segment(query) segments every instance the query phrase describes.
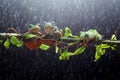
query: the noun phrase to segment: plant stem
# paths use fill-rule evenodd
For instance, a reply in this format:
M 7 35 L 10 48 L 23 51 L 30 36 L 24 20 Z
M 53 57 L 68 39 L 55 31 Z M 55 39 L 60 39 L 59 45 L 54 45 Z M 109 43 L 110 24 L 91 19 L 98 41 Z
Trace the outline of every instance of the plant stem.
M 22 35 L 15 33 L 0 33 L 0 37 L 13 36 L 15 36 L 18 37 L 16 36 L 20 37 Z M 61 37 L 60 40 L 73 41 L 80 41 L 84 39 L 78 38 L 71 38 Z M 120 44 L 120 40 L 102 40 L 101 43 L 107 43 Z
M 20 34 L 14 33 L 0 33 L 0 36 L 4 37 L 9 36 L 22 36 Z
M 109 43 L 120 44 L 120 40 L 103 40 L 102 43 Z
M 73 41 L 78 41 L 83 39 L 80 38 L 71 38 L 61 37 L 60 40 L 64 40 Z

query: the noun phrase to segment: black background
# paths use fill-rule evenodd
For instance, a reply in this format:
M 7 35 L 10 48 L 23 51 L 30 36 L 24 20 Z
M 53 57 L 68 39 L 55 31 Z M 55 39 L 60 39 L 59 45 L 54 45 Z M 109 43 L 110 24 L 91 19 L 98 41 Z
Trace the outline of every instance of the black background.
M 63 29 L 67 26 L 71 28 L 74 34 L 75 34 L 79 35 L 79 31 L 80 31 L 84 28 L 87 30 L 93 28 L 97 30 L 102 34 L 105 35 L 105 38 L 110 39 L 112 33 L 113 34 L 115 30 L 118 32 L 118 38 L 119 40 L 120 22 L 120 0 L 0 0 L 0 32 L 7 32 L 7 28 L 12 27 L 16 28 L 16 29 L 22 33 L 24 33 L 28 28 L 29 24 L 34 24 L 39 23 L 41 24 L 41 28 L 43 28 L 43 22 L 46 21 L 54 21 L 58 27 Z M 64 80 L 112 80 L 119 80 L 120 78 L 120 69 L 119 71 L 120 63 L 120 55 L 119 50 L 119 46 L 116 51 L 107 50 L 105 55 L 101 57 L 101 59 L 96 62 L 94 62 L 95 49 L 94 45 L 90 45 L 87 49 L 84 54 L 72 57 L 69 61 L 59 61 L 58 59 L 58 55 L 54 52 L 54 48 L 46 52 L 39 50 L 37 50 L 31 51 L 24 46 L 25 47 L 19 48 L 14 47 L 16 46 L 12 46 L 8 49 L 4 49 L 3 45 L 0 45 L 0 80 Z

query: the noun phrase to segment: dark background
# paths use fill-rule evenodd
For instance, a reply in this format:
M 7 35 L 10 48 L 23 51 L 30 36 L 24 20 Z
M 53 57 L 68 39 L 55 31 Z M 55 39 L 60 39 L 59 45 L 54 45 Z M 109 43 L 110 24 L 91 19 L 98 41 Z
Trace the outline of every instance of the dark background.
M 16 28 L 16 29 L 22 33 L 26 32 L 28 28 L 29 24 L 34 24 L 39 23 L 41 24 L 41 28 L 43 28 L 43 22 L 46 21 L 54 21 L 58 27 L 63 29 L 67 26 L 71 28 L 74 34 L 75 34 L 79 35 L 79 31 L 80 31 L 84 28 L 87 30 L 93 28 L 97 30 L 102 34 L 105 35 L 105 39 L 110 39 L 111 35 L 113 34 L 115 30 L 118 32 L 118 40 L 120 37 L 119 38 L 120 24 L 120 0 L 0 0 L 0 32 L 7 32 L 7 28 L 12 27 Z M 55 54 L 54 49 L 54 48 L 46 52 L 39 50 L 31 51 L 24 46 L 25 47 L 19 48 L 14 47 L 16 46 L 12 46 L 8 49 L 6 49 L 2 46 L 4 45 L 0 45 L 0 80 L 64 80 L 112 80 L 119 80 L 120 78 L 120 69 L 119 71 L 120 65 L 120 55 L 119 48 L 120 50 L 119 46 L 116 51 L 107 50 L 105 55 L 99 60 L 96 62 L 94 62 L 95 49 L 94 45 L 90 45 L 87 49 L 84 54 L 72 57 L 69 61 L 59 61 L 58 59 L 58 55 Z

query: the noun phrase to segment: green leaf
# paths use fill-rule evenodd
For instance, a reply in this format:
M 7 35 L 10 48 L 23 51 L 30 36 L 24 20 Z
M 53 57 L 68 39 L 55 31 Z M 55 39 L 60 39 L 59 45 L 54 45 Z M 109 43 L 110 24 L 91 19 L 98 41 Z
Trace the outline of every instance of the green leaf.
M 96 49 L 95 58 L 94 62 L 95 61 L 96 61 L 100 59 L 102 55 L 103 55 L 105 54 L 105 50 L 102 50 L 102 48 L 98 49 Z
M 41 44 L 39 48 L 45 51 L 49 49 L 50 47 L 50 46 L 43 44 Z
M 116 50 L 116 46 L 118 45 L 113 44 L 112 46 L 111 44 L 111 49 L 114 50 Z
M 98 32 L 98 35 L 97 33 L 95 37 L 96 41 L 102 40 L 102 34 L 101 36 Z
M 79 36 L 73 35 L 71 29 L 67 27 L 66 26 L 65 31 L 64 37 L 67 37 L 65 38 L 70 37 L 75 38 L 79 38 Z
M 94 36 L 97 41 L 102 39 L 102 35 L 100 35 L 95 29 L 91 29 L 87 31 L 81 31 L 80 34 L 80 38 L 84 38 L 82 39 L 87 38 L 94 38 Z
M 60 57 L 59 55 L 59 60 L 69 60 L 69 57 L 65 57 L 61 55 Z
M 87 33 L 89 36 L 89 38 L 91 38 L 97 34 L 97 31 L 95 29 L 91 29 L 87 31 Z
M 100 47 L 103 48 L 110 48 L 110 45 L 106 44 L 101 44 Z
M 112 46 L 111 47 L 112 50 L 116 50 L 116 48 Z
M 95 58 L 94 62 L 95 60 L 95 62 L 100 59 L 101 56 L 97 55 L 97 54 L 96 52 Z
M 67 51 L 69 50 L 66 50 L 62 53 L 61 54 L 59 57 L 59 60 L 69 60 L 70 56 L 69 58 L 69 54 L 72 54 Z
M 59 49 L 59 48 L 56 44 L 55 48 L 55 52 L 58 53 Z
M 105 54 L 105 49 L 112 47 L 111 46 L 107 44 L 101 44 L 97 46 L 96 47 L 95 60 L 93 61 L 96 61 L 101 58 L 101 56 Z
M 72 54 L 75 55 L 82 54 L 85 50 L 86 48 L 87 47 L 83 46 L 79 48 Z
M 83 47 L 78 48 L 74 53 L 70 52 L 69 53 L 67 49 L 62 53 L 61 54 L 59 57 L 59 60 L 69 60 L 70 56 L 74 56 L 82 53 L 85 51 L 86 47 L 83 46 Z
M 72 36 L 72 32 L 70 28 L 66 27 L 65 30 L 64 38 L 65 37 L 67 37 Z
M 111 38 L 111 40 L 117 40 L 117 38 L 115 34 L 113 34 Z
M 89 38 L 95 37 L 96 40 L 101 40 L 102 39 L 102 35 L 101 35 L 94 29 L 90 29 L 90 31 L 89 29 L 87 33 L 89 36 Z
M 32 34 L 27 34 L 25 35 L 26 39 L 29 39 L 37 37 L 36 35 Z
M 12 44 L 17 46 L 18 47 L 24 46 L 22 45 L 24 44 L 20 41 L 14 36 L 13 35 L 10 39 L 10 41 Z
M 115 34 L 113 34 L 111 38 L 111 40 L 117 40 L 117 38 Z M 116 50 L 116 45 L 114 44 L 112 44 L 111 47 L 112 50 Z
M 7 39 L 4 43 L 4 46 L 7 50 L 10 46 L 10 41 L 8 37 Z
M 80 38 L 84 39 L 86 36 L 87 35 L 86 32 L 82 31 L 80 33 Z

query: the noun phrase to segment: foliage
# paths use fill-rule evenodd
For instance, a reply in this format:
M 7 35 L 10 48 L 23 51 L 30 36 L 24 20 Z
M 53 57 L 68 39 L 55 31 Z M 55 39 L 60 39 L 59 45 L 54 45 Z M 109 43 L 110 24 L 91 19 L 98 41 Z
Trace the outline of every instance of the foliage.
M 119 42 L 120 44 L 120 41 L 117 41 L 116 43 L 117 38 L 115 34 L 112 35 L 111 40 L 104 40 L 103 42 L 102 38 L 102 35 L 98 33 L 95 29 L 91 29 L 87 31 L 80 31 L 80 36 L 73 35 L 71 29 L 67 27 L 65 29 L 64 37 L 61 37 L 60 40 L 48 39 L 38 39 L 38 36 L 34 34 L 29 34 L 31 33 L 24 34 L 24 36 L 26 40 L 25 42 L 23 38 L 22 39 L 16 38 L 18 37 L 14 35 L 10 36 L 8 35 L 6 36 L 7 38 L 3 45 L 4 45 L 4 46 L 7 50 L 10 46 L 12 44 L 18 47 L 20 47 L 24 45 L 24 44 L 31 50 L 40 48 L 40 49 L 44 51 L 48 50 L 51 46 L 55 46 L 55 52 L 57 53 L 61 53 L 56 55 L 59 55 L 59 60 L 68 60 L 71 58 L 69 57 L 75 56 L 81 54 L 85 51 L 86 47 L 81 45 L 81 44 L 85 44 L 85 40 L 90 38 L 94 38 L 95 41 L 99 41 L 99 40 L 102 42 L 98 44 L 100 45 L 96 45 L 96 50 L 95 57 L 94 61 L 96 62 L 98 60 L 104 55 L 106 51 L 105 50 L 109 48 L 112 48 L 110 49 L 115 50 L 117 45 L 115 44 Z M 74 51 L 72 52 L 69 51 L 69 47 L 73 46 L 71 47 L 76 46 L 81 46 L 79 47 Z M 31 25 L 31 29 L 35 28 L 36 26 L 38 29 L 39 25 Z M 51 23 L 47 23 L 46 26 L 50 25 L 55 27 L 56 26 Z M 4 42 L 1 39 L 0 38 L 0 43 Z M 64 42 L 64 40 L 68 40 L 68 42 Z M 28 39 L 32 39 L 34 41 L 32 41 Z M 36 39 L 37 37 L 37 40 L 34 40 L 34 38 Z M 106 43 L 102 43 L 104 42 L 108 42 Z M 57 31 L 57 28 L 56 29 Z
M 17 45 L 15 46 L 19 47 L 23 46 L 23 43 L 20 41 L 14 36 L 13 36 L 9 38 L 7 38 L 7 39 L 4 43 L 4 47 L 8 49 L 10 46 L 10 44 Z
M 87 37 L 87 33 L 84 31 L 80 31 L 80 38 L 84 39 L 85 38 Z
M 111 49 L 114 50 L 115 50 L 117 45 L 115 44 L 111 44 Z M 115 34 L 113 34 L 111 38 L 111 40 L 117 40 L 117 38 Z
M 10 41 L 8 37 L 7 39 L 4 43 L 4 46 L 7 50 L 10 46 Z
M 95 38 L 97 41 L 102 39 L 102 35 L 100 35 L 95 29 L 91 29 L 87 31 L 81 31 L 80 34 L 80 38 L 84 39 L 87 38 L 91 38 L 95 37 Z
M 79 48 L 73 52 L 68 52 L 68 49 L 67 49 L 62 53 L 61 54 L 59 57 L 59 60 L 69 60 L 71 55 L 72 56 L 73 56 L 81 54 L 85 51 L 86 47 L 83 46 Z
M 36 35 L 32 34 L 27 34 L 25 35 L 26 39 L 29 39 L 37 37 Z
M 84 46 L 81 47 L 76 50 L 75 51 L 73 55 L 76 55 L 81 54 L 85 51 L 86 47 Z
M 101 45 L 97 45 L 96 47 L 95 60 L 93 61 L 98 61 L 96 60 L 100 59 L 101 56 L 105 54 L 105 49 L 109 48 L 111 47 L 107 44 L 99 44 Z
M 51 47 L 50 46 L 43 44 L 41 44 L 39 48 L 42 50 L 46 51 L 47 50 Z
M 115 34 L 113 34 L 111 38 L 111 40 L 117 40 L 117 38 Z
M 96 60 L 100 59 L 101 56 L 105 54 L 105 49 L 112 48 L 110 49 L 115 50 L 117 45 L 115 44 L 109 44 L 111 45 L 105 44 L 99 44 L 101 45 L 97 45 L 96 47 L 95 60 L 93 61 L 98 61 Z M 111 40 L 117 40 L 117 39 L 116 35 L 113 34 L 111 38 Z
M 18 47 L 24 46 L 22 45 L 24 44 L 20 41 L 14 36 L 13 35 L 10 39 L 10 41 L 12 44 L 17 46 Z
M 67 37 L 72 36 L 72 32 L 70 28 L 66 27 L 65 30 L 64 38 L 65 37 Z
M 73 35 L 71 29 L 67 27 L 65 29 L 64 37 L 69 38 L 67 37 L 79 38 L 79 36 Z
M 61 54 L 59 57 L 59 60 L 69 60 L 70 56 L 69 58 L 69 54 L 73 54 L 71 53 L 69 53 L 67 49 L 62 53 Z

